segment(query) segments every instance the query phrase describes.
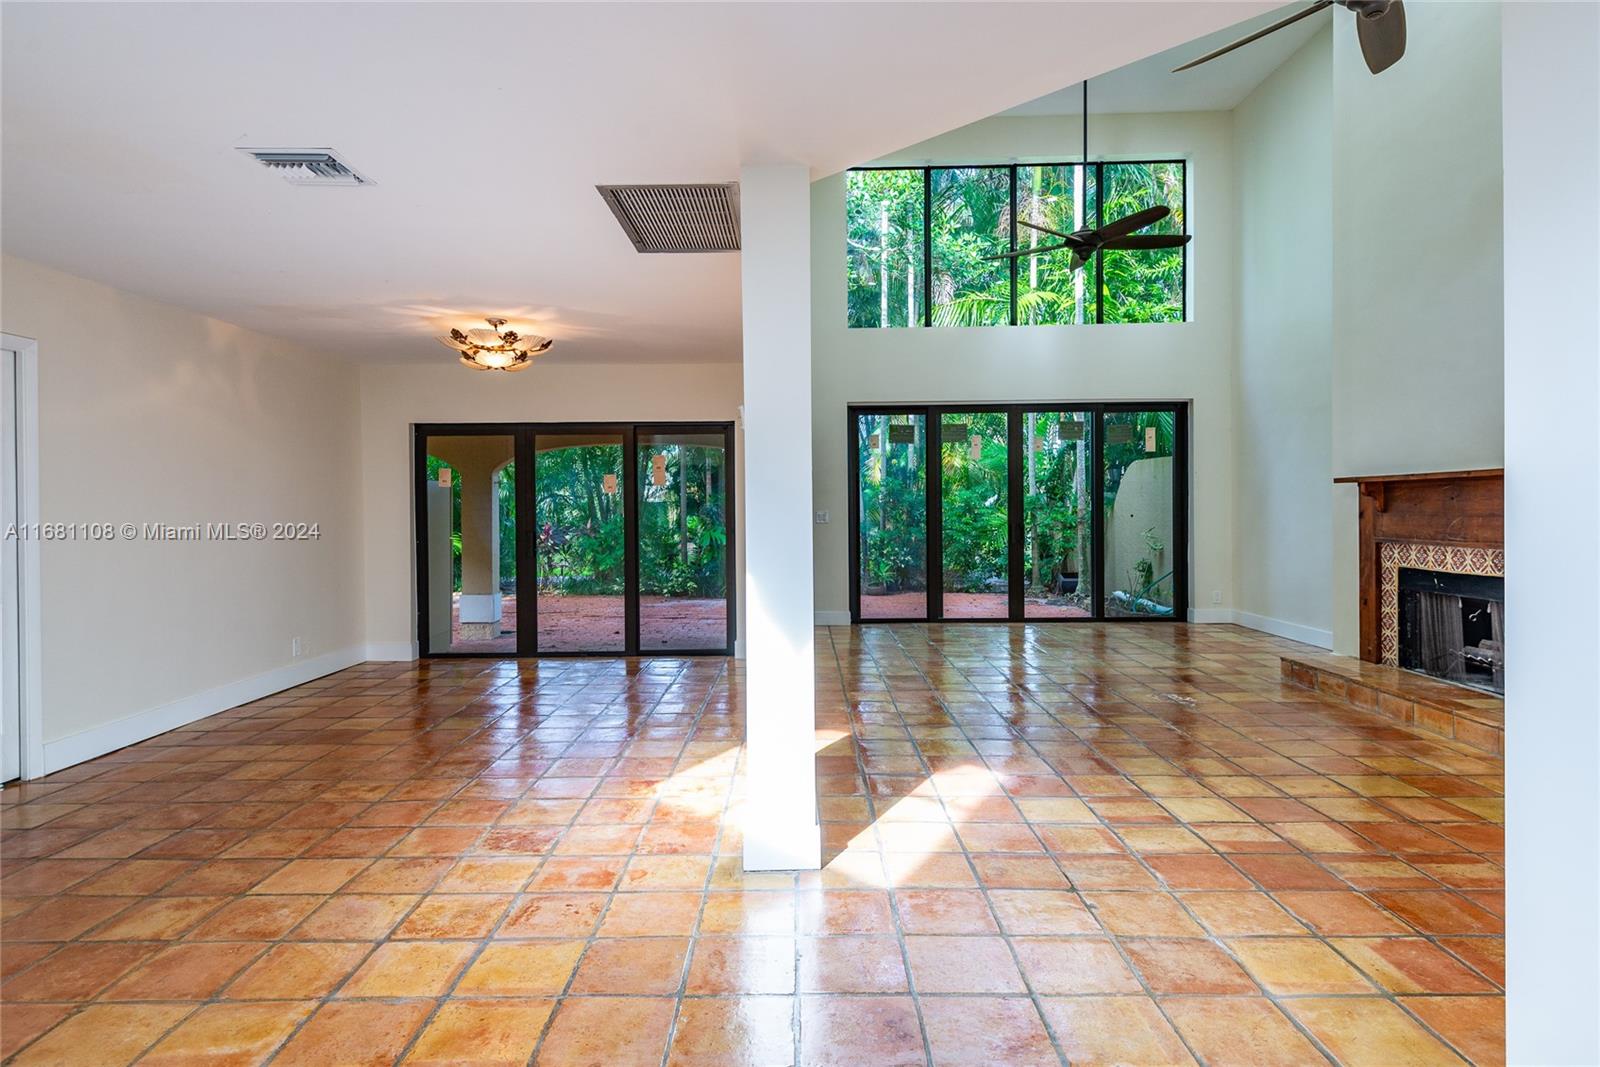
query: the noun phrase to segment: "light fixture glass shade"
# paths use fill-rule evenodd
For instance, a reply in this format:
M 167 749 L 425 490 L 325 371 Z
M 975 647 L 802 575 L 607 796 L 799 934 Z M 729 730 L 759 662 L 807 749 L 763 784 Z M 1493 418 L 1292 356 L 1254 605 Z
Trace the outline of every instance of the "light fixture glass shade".
M 480 370 L 518 371 L 530 366 L 533 358 L 549 349 L 554 344 L 552 339 L 536 335 L 520 335 L 512 330 L 502 330 L 507 320 L 492 318 L 486 320 L 490 328 L 474 328 L 464 332 L 453 328 L 448 335 L 439 337 L 441 343 L 460 353 L 460 361 L 469 368 Z

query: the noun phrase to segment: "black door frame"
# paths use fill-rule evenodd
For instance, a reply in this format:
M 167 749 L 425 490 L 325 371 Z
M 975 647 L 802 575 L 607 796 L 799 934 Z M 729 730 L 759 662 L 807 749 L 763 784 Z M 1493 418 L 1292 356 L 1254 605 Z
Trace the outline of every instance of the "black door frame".
M 413 423 L 412 482 L 418 654 L 425 658 L 571 658 L 603 656 L 732 656 L 737 622 L 737 561 L 735 437 L 733 422 L 713 421 L 666 421 L 641 422 L 483 423 Z M 512 436 L 516 469 L 517 541 L 514 553 L 517 564 L 517 647 L 515 653 L 435 651 L 429 647 L 427 501 L 427 439 L 433 436 Z M 624 510 L 624 650 L 540 651 L 538 645 L 536 514 L 537 493 L 535 437 L 562 435 L 614 435 L 620 437 L 623 453 L 621 494 Z M 639 512 L 642 488 L 638 478 L 637 438 L 640 432 L 722 434 L 725 452 L 724 501 L 727 625 L 725 646 L 719 648 L 640 650 Z
M 1003 622 L 1054 623 L 1115 622 L 1153 623 L 1186 621 L 1190 604 L 1189 567 L 1189 401 L 1154 400 L 1146 401 L 1052 401 L 948 403 L 863 403 L 846 405 L 849 548 L 849 607 L 852 623 L 988 623 Z M 1172 616 L 1108 616 L 1105 611 L 1104 548 L 1104 427 L 1106 414 L 1165 411 L 1174 414 L 1173 537 L 1175 541 L 1173 579 L 1174 608 Z M 1024 475 L 1022 449 L 1022 414 L 1029 412 L 1084 412 L 1091 424 L 1091 557 L 1093 569 L 1093 608 L 1091 618 L 1026 618 L 1022 565 L 1024 550 Z M 942 421 L 944 414 L 1007 413 L 1008 471 L 1008 618 L 947 618 L 943 612 L 942 479 Z M 863 415 L 915 415 L 924 419 L 927 612 L 926 617 L 861 618 L 860 463 L 857 417 Z

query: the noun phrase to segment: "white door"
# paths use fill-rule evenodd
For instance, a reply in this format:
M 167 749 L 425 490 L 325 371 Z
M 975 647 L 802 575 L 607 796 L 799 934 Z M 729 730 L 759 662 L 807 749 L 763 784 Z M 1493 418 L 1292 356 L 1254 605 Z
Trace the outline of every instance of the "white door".
M 19 627 L 20 615 L 19 587 L 20 539 L 13 529 L 18 513 L 16 374 L 17 354 L 13 350 L 3 349 L 3 366 L 0 370 L 0 783 L 19 778 L 21 769 L 21 708 Z

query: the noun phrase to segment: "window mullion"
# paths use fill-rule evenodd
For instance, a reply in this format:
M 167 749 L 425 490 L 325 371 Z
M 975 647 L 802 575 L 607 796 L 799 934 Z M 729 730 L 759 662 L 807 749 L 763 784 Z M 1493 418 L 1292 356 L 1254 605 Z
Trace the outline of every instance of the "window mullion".
M 932 297 L 933 289 L 931 279 L 932 251 L 932 230 L 933 226 L 932 211 L 931 168 L 922 168 L 924 208 L 923 277 L 924 310 L 923 323 L 924 327 L 932 327 Z
M 1018 224 L 1017 220 L 1018 202 L 1018 167 L 1014 162 L 1009 169 L 1010 184 L 1009 189 L 1010 206 L 1009 217 L 1009 252 L 1014 253 L 1018 250 Z M 1018 325 L 1018 293 L 1019 259 L 1013 255 L 1009 262 L 1009 323 L 1013 326 Z
M 1104 250 L 1095 253 L 1095 299 L 1096 311 L 1095 320 L 1096 324 L 1104 324 L 1103 291 L 1103 264 Z M 1103 207 L 1104 203 L 1104 164 L 1097 161 L 1094 165 L 1096 176 L 1094 189 L 1095 195 L 1095 224 L 1097 229 L 1104 227 Z

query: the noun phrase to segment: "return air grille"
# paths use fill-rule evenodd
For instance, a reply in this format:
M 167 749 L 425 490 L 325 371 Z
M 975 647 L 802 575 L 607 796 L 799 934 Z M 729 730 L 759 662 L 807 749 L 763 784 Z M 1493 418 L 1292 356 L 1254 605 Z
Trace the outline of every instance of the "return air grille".
M 365 186 L 373 183 L 342 160 L 330 149 L 263 149 L 243 148 L 245 152 L 292 184 L 306 185 Z
M 711 183 L 707 184 L 633 185 L 596 186 L 638 252 L 645 253 L 686 253 L 739 251 L 738 187 L 736 183 Z

